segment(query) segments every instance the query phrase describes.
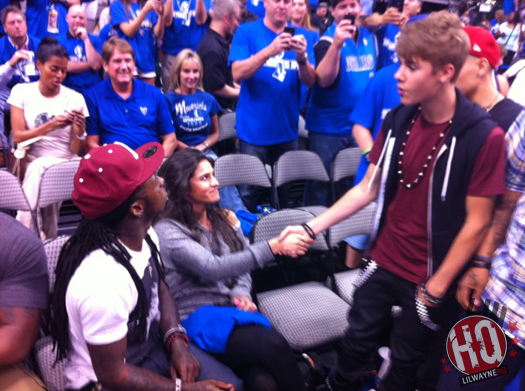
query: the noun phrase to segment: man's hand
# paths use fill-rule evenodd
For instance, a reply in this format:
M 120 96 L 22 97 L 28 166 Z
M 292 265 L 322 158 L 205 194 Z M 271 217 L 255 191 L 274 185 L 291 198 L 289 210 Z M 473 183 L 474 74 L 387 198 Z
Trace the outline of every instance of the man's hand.
M 252 301 L 252 300 L 247 297 L 243 296 L 236 296 L 231 299 L 231 300 L 234 305 L 239 309 L 248 312 L 253 312 L 257 311 L 257 306 Z
M 26 50 L 21 49 L 17 51 L 16 51 L 8 62 L 11 67 L 12 68 L 13 68 L 19 63 L 22 61 L 29 61 L 31 58 L 31 52 Z
M 269 52 L 269 57 L 272 57 L 284 51 L 290 50 L 291 46 L 291 42 L 292 38 L 291 34 L 287 33 L 283 33 L 279 35 L 278 35 L 267 48 Z
M 234 391 L 234 387 L 231 384 L 216 380 L 205 380 L 194 383 L 182 383 L 182 391 Z
M 281 233 L 278 238 L 280 242 L 284 241 L 288 236 L 294 234 L 303 235 L 306 233 L 305 229 L 301 226 L 297 225 L 299 226 L 287 226 Z
M 200 368 L 200 364 L 196 358 L 188 351 L 188 347 L 185 341 L 176 337 L 171 346 L 171 364 L 170 371 L 172 379 L 179 377 L 185 382 L 194 382 L 199 374 Z M 181 376 L 177 376 L 178 373 Z
M 343 47 L 344 43 L 347 39 L 354 39 L 356 31 L 356 25 L 352 24 L 350 20 L 343 19 L 336 27 L 335 33 L 334 35 L 333 44 L 336 48 L 340 49 Z
M 297 57 L 299 60 L 304 58 L 307 47 L 307 42 L 304 36 L 302 35 L 296 35 L 291 38 L 290 43 L 290 49 L 296 52 Z
M 84 41 L 89 38 L 88 34 L 86 29 L 82 27 L 78 27 L 75 32 L 75 36 L 83 41 Z
M 481 298 L 483 292 L 489 278 L 490 270 L 483 268 L 473 267 L 468 269 L 459 282 L 456 294 L 456 299 L 464 309 L 474 310 L 473 309 L 479 310 L 483 304 Z M 472 300 L 475 308 L 469 308 L 471 302 Z
M 403 19 L 403 15 L 400 13 L 398 9 L 394 7 L 389 7 L 382 16 L 382 23 L 383 25 L 387 24 L 391 24 L 395 25 L 400 26 Z
M 442 291 L 441 287 L 439 287 L 434 283 L 435 281 L 433 277 L 429 277 L 431 278 L 425 284 L 428 294 L 440 299 L 444 296 L 445 292 Z M 426 306 L 431 307 L 435 307 L 436 305 L 431 303 L 422 295 L 421 290 L 422 289 L 418 289 L 417 294 L 419 298 Z

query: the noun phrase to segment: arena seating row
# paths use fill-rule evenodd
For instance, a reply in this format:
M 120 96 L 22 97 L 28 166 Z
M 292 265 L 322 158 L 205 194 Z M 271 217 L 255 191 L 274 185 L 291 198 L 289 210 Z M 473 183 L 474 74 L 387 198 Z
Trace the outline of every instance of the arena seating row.
M 329 281 L 311 281 L 258 293 L 256 298 L 261 312 L 268 317 L 273 327 L 285 337 L 296 352 L 309 352 L 320 346 L 335 342 L 343 336 L 347 326 L 346 314 L 352 304 L 353 285 L 359 273 L 358 269 L 331 274 Z M 323 252 L 329 255 L 344 237 L 350 235 L 371 233 L 376 204 L 370 204 L 354 216 L 339 223 L 323 234 L 318 235 L 309 252 Z M 314 217 L 313 212 L 303 209 L 285 209 L 261 217 L 254 226 L 251 237 L 252 242 L 264 241 L 276 236 L 288 225 L 304 223 Z M 43 333 L 35 346 L 35 355 L 42 378 L 51 391 L 64 391 L 63 362 L 56 363 L 51 338 Z M 50 294 L 52 294 L 55 281 L 55 269 L 60 251 L 69 236 L 59 236 L 58 238 L 47 241 L 44 245 L 48 261 L 49 283 Z M 318 208 L 315 212 L 321 212 L 324 208 Z M 280 262 L 292 262 L 289 258 Z

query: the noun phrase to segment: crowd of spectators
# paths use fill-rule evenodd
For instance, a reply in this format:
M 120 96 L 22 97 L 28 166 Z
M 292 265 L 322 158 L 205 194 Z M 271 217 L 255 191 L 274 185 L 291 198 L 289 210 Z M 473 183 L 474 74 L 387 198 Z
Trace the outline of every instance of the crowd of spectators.
M 93 31 L 89 31 L 85 0 L 0 1 L 3 35 L 0 41 L 0 147 L 13 153 L 2 163 L 19 177 L 31 207 L 36 205 L 40 178 L 49 165 L 82 157 L 72 198 L 84 217 L 80 226 L 65 246 L 58 263 L 51 327 L 59 358 L 66 358 L 65 376 L 67 389 L 86 391 L 102 389 L 300 391 L 306 388 L 287 341 L 269 325 L 252 300 L 250 270 L 264 266 L 278 254 L 294 257 L 304 254 L 317 235 L 370 202 L 379 201 L 373 237 L 347 237 L 346 266 L 360 268 L 363 254 L 369 258 L 359 280 L 337 364 L 321 389 L 331 391 L 360 389 L 364 367 L 386 333 L 392 333 L 391 367 L 381 386 L 386 390 L 457 389 L 457 378 L 439 378 L 439 358 L 447 332 L 465 308 L 480 308 L 495 300 L 506 308 L 509 321 L 520 325 L 517 336 L 507 332 L 507 343 L 517 345 L 518 359 L 508 365 L 518 372 L 525 359 L 523 220 L 525 101 L 525 8 L 518 2 L 512 12 L 468 10 L 458 18 L 450 13 L 422 15 L 423 1 L 413 0 L 381 10 L 369 1 L 343 0 L 315 3 L 304 0 L 114 0 L 103 10 Z M 329 175 L 337 152 L 355 146 L 363 152 L 355 183 L 339 182 L 334 206 L 328 187 L 313 181 L 305 184 L 303 204 L 331 207 L 303 226 L 289 227 L 277 239 L 247 247 L 232 209 L 258 210 L 260 191 L 251 185 L 219 189 L 213 174 L 221 115 L 236 112 L 237 149 L 271 166 L 286 152 L 298 149 L 299 116 L 304 116 L 309 148 L 320 157 Z M 27 390 L 43 390 L 45 385 L 21 364 L 37 334 L 41 316 L 46 308 L 42 245 L 20 224 L 0 212 L 0 222 L 8 234 L 0 238 L 0 314 L 0 389 L 12 390 L 2 384 L 29 384 Z M 32 214 L 19 211 L 16 219 L 44 239 L 57 237 L 59 204 L 39 210 L 41 226 L 35 228 Z M 221 334 L 200 345 L 196 334 L 213 319 Z M 403 307 L 400 320 L 387 330 L 393 304 Z M 215 320 L 233 318 L 237 323 L 224 331 Z M 286 185 L 278 194 L 280 206 L 287 206 L 288 193 Z M 501 378 L 493 383 L 498 387 L 511 379 Z M 17 253 L 12 243 L 26 242 Z

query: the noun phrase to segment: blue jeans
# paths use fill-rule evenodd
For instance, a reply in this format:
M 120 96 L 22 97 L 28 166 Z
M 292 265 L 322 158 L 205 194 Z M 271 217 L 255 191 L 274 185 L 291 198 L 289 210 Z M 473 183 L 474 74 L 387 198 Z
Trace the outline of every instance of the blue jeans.
M 264 165 L 268 164 L 273 167 L 281 155 L 282 155 L 286 152 L 297 149 L 298 145 L 298 140 L 296 139 L 289 142 L 265 146 L 259 146 L 250 144 L 242 140 L 239 140 L 239 145 L 240 153 L 251 155 L 257 157 Z M 259 201 L 259 190 L 257 186 L 252 186 L 244 185 L 239 187 L 240 193 L 245 204 L 249 211 L 256 213 L 256 208 Z M 288 200 L 288 189 L 286 185 L 281 187 L 279 194 L 279 203 L 282 209 L 286 207 Z
M 318 133 L 313 132 L 309 132 L 309 147 L 310 151 L 314 152 L 320 157 L 330 178 L 331 176 L 331 168 L 332 162 L 338 152 L 344 149 L 357 146 L 352 135 L 345 135 L 337 136 Z M 332 201 L 329 183 L 325 183 L 316 181 L 307 181 L 305 186 L 304 201 L 304 206 L 319 205 L 330 206 Z M 336 199 L 340 198 L 346 191 L 352 187 L 352 182 L 351 178 L 346 178 L 336 183 Z
M 230 368 L 194 345 L 190 344 L 188 351 L 200 362 L 200 371 L 197 381 L 212 379 L 223 381 L 234 385 L 236 391 L 243 390 L 243 383 Z M 141 367 L 164 377 L 170 378 L 170 365 L 167 354 L 163 346 L 159 341 L 144 359 Z

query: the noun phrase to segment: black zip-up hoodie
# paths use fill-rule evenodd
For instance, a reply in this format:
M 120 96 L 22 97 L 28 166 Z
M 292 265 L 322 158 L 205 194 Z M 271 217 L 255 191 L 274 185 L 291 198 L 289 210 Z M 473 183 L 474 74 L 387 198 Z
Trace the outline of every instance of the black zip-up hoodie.
M 452 124 L 444 143 L 436 155 L 433 166 L 427 171 L 427 175 L 431 175 L 430 181 L 427 213 L 428 217 L 428 254 L 428 277 L 437 270 L 465 221 L 466 215 L 465 202 L 472 173 L 479 152 L 493 128 L 497 126 L 486 111 L 466 98 L 456 88 L 457 102 Z M 419 107 L 401 105 L 388 113 L 383 124 L 383 131 L 385 135 L 384 144 L 377 166 L 382 168 L 382 175 L 378 201 L 378 209 L 374 223 L 373 238 L 377 236 L 385 221 L 385 213 L 399 186 L 399 176 L 396 161 L 405 132 Z

